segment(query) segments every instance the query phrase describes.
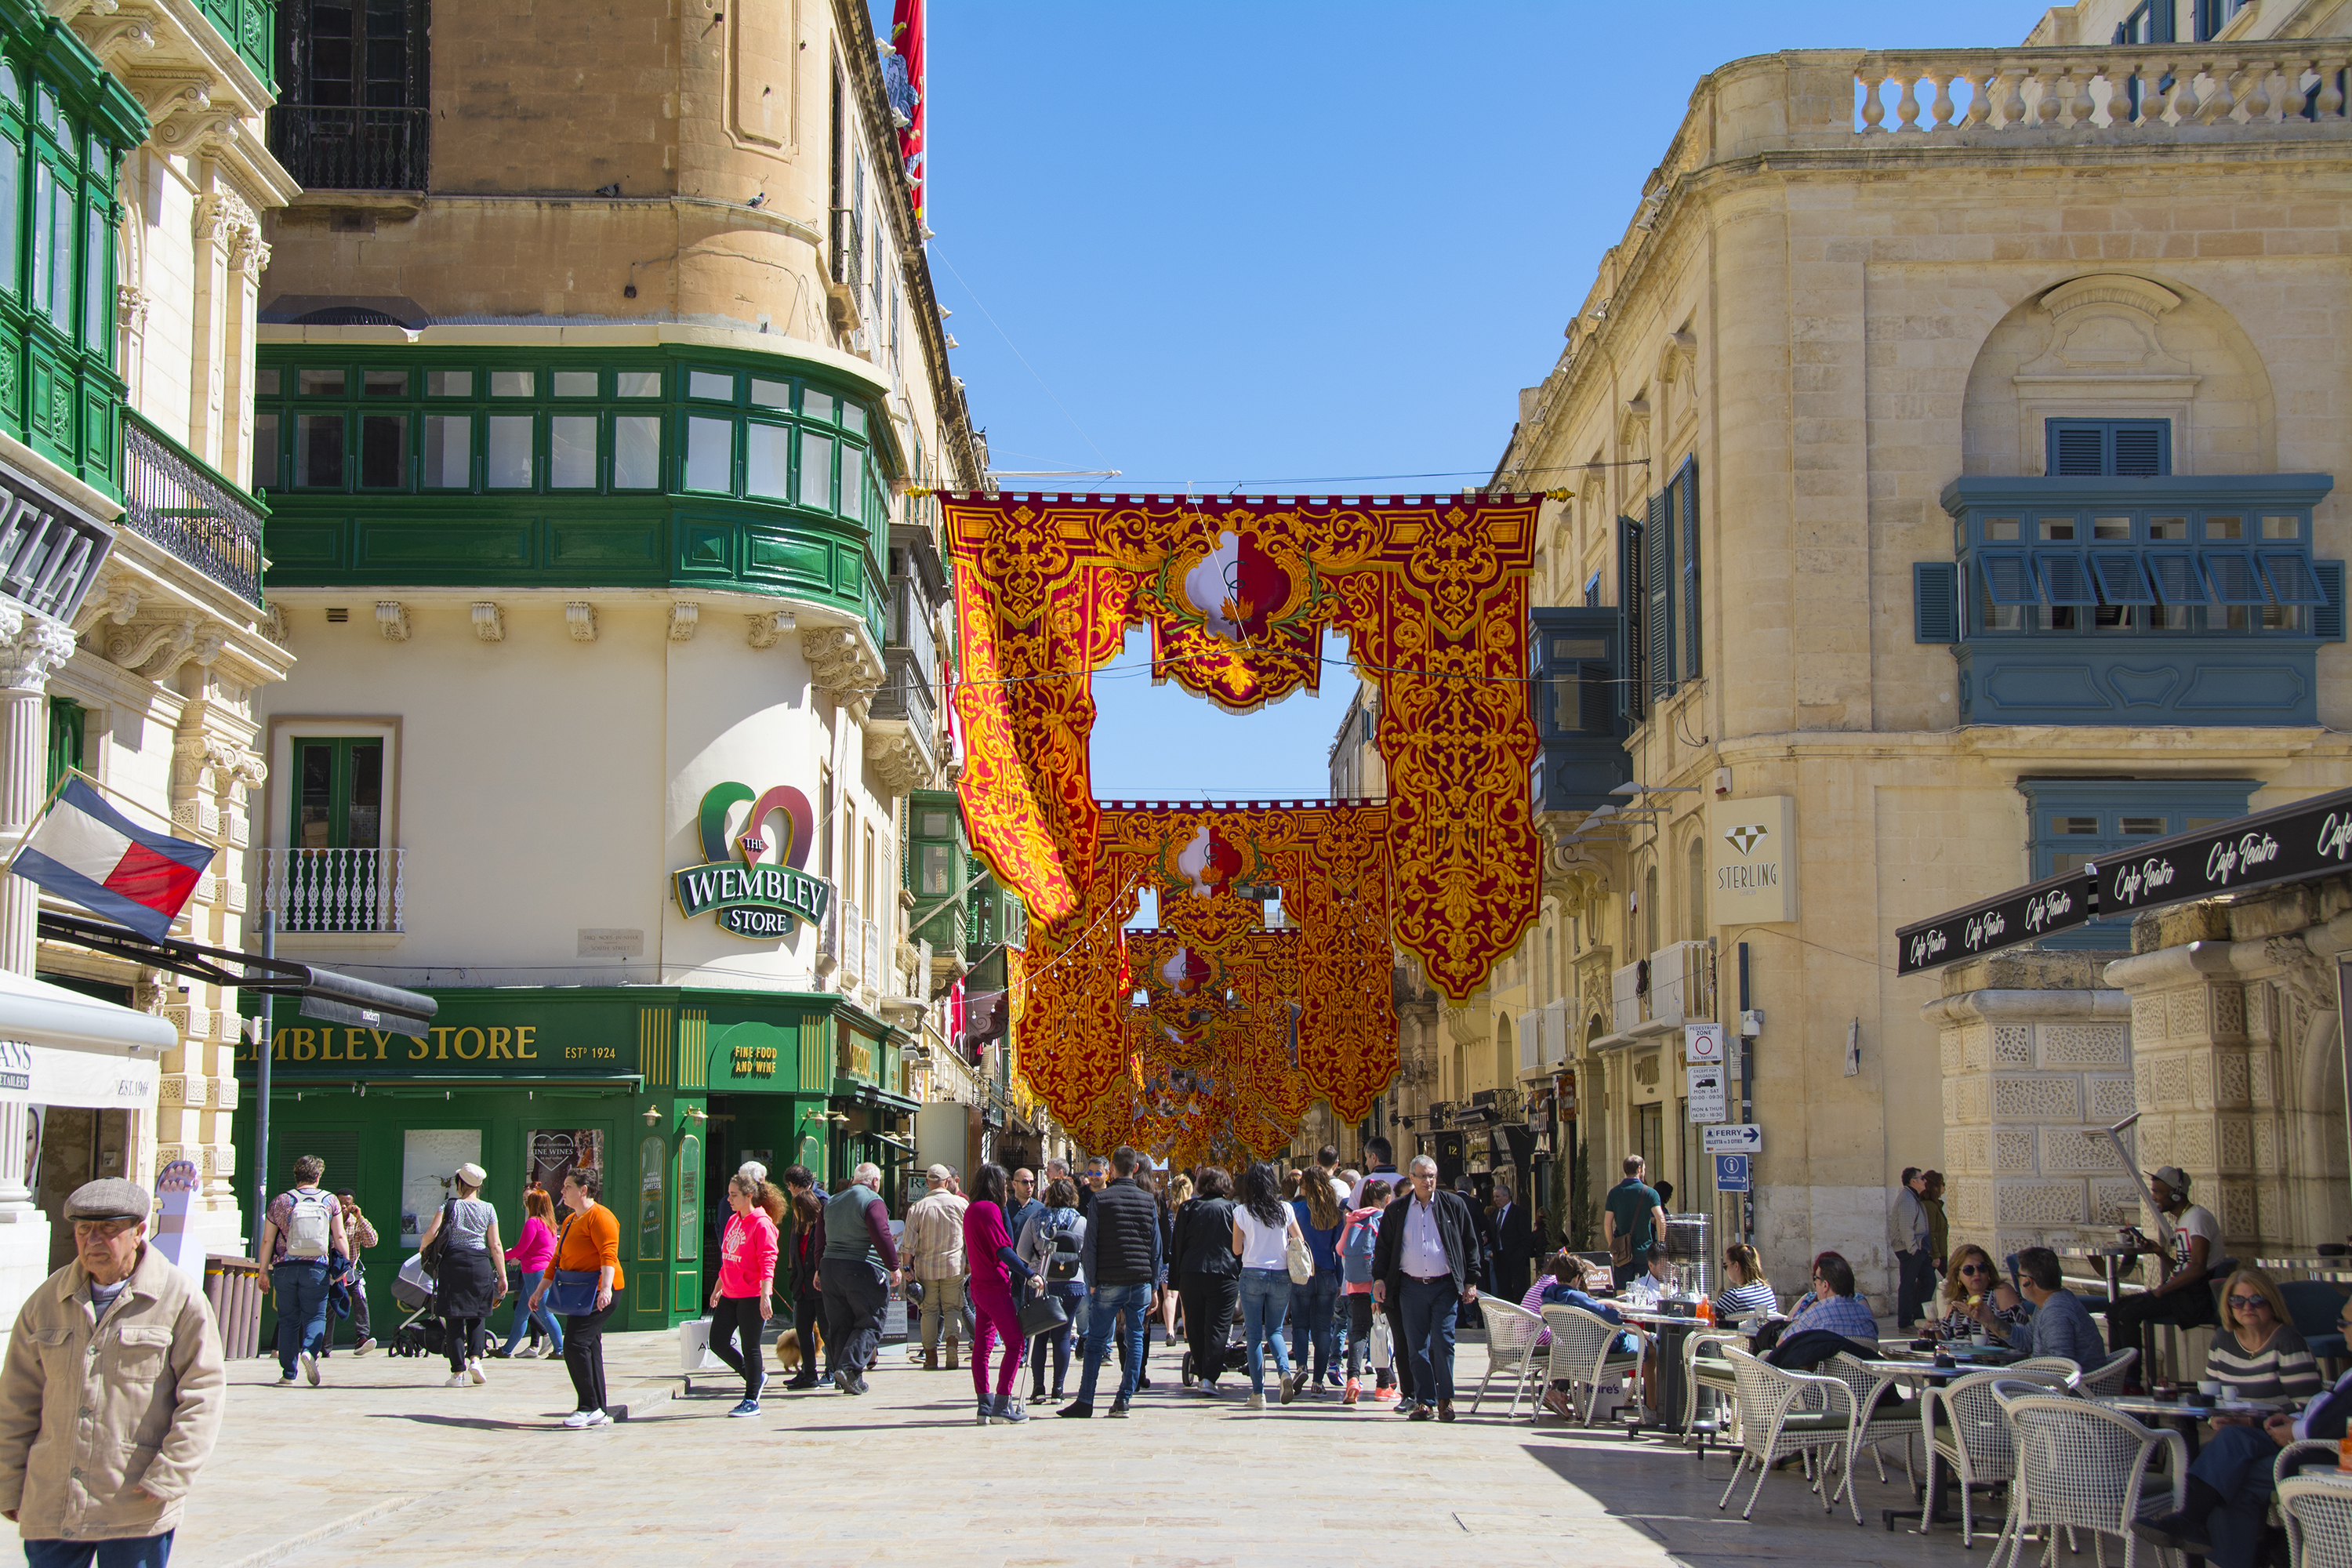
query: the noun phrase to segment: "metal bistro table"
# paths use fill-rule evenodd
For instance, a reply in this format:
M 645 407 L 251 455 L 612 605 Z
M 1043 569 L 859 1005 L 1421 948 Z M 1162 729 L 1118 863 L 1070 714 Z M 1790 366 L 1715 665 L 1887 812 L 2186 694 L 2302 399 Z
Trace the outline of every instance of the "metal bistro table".
M 1691 1331 L 1714 1328 L 1713 1324 L 1688 1314 L 1679 1315 L 1650 1309 L 1628 1307 L 1611 1302 L 1626 1321 L 1651 1331 L 1654 1335 L 1658 1383 L 1656 1405 L 1659 1430 L 1680 1434 L 1682 1412 L 1687 1400 L 1682 1344 Z
M 2110 1395 L 2095 1397 L 2091 1402 L 2118 1413 L 2161 1422 L 2182 1434 L 2189 1458 L 2196 1458 L 2200 1446 L 2200 1426 L 2215 1413 L 2212 1404 L 2194 1396 L 2167 1401 L 2146 1395 Z
M 1935 1428 L 1934 1404 L 1925 1395 L 1932 1389 L 1979 1372 L 1994 1371 L 2024 1358 L 2021 1353 L 1993 1353 L 1944 1367 L 1929 1360 L 1880 1359 L 1863 1363 L 1876 1373 L 1915 1392 L 1920 1409 L 1924 1460 L 1932 1464 Z M 1922 1484 L 1922 1507 L 1914 1509 L 1881 1510 L 1885 1528 L 1891 1531 L 1898 1520 L 1919 1520 L 1919 1534 L 1934 1524 L 1954 1522 L 1956 1518 L 1944 1507 L 1947 1490 L 1957 1473 L 1951 1466 L 1933 1466 L 1937 1479 L 1931 1495 Z
M 2054 1253 L 2061 1258 L 2100 1261 L 2108 1300 L 2111 1304 L 2120 1299 L 2121 1274 L 2124 1267 L 2140 1255 L 2134 1247 L 2121 1246 L 2095 1247 L 2081 1245 L 2053 1247 Z

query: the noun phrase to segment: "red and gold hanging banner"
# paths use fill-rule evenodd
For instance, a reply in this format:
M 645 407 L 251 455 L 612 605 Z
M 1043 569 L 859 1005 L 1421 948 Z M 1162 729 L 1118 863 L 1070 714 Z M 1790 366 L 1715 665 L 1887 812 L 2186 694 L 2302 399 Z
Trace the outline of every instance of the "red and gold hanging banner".
M 1205 1103 L 1244 1107 L 1281 1129 L 1280 1143 L 1319 1097 L 1345 1121 L 1361 1119 L 1395 1073 L 1398 1040 L 1392 999 L 1388 805 L 1360 801 L 1249 805 L 1122 803 L 1099 805 L 1088 895 L 1067 919 L 1051 925 L 1032 921 L 1020 1058 L 1035 1091 L 1073 1128 L 1144 1116 L 1153 1096 L 1137 1090 L 1173 1070 L 1196 1074 L 1218 1090 Z M 1121 931 L 1147 887 L 1155 892 L 1162 929 Z M 1266 904 L 1278 894 L 1286 924 L 1268 929 Z
M 1325 632 L 1345 634 L 1357 671 L 1383 692 L 1380 747 L 1389 778 L 1387 937 L 1420 956 L 1432 981 L 1452 1000 L 1465 1000 L 1534 920 L 1540 871 L 1527 779 L 1538 745 L 1528 694 L 1528 590 L 1539 497 L 1324 500 L 950 496 L 942 500 L 956 575 L 963 672 L 954 698 L 968 756 L 959 786 L 976 848 L 1045 923 L 1066 921 L 1087 903 L 1101 814 L 1092 795 L 1086 747 L 1094 715 L 1090 674 L 1116 654 L 1131 622 L 1151 626 L 1156 675 L 1240 712 L 1318 684 Z

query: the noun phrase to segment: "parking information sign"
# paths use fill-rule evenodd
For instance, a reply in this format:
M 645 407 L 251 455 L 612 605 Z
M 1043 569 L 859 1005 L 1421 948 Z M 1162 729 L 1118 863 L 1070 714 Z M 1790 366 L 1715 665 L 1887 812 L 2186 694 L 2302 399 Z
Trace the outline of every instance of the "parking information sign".
M 1731 1154 L 1719 1153 L 1715 1156 L 1717 1190 L 1721 1193 L 1748 1193 L 1751 1191 L 1750 1157 L 1746 1153 Z
M 1724 1070 L 1720 1065 L 1691 1065 L 1686 1068 L 1687 1116 L 1692 1124 L 1720 1123 L 1728 1120 Z

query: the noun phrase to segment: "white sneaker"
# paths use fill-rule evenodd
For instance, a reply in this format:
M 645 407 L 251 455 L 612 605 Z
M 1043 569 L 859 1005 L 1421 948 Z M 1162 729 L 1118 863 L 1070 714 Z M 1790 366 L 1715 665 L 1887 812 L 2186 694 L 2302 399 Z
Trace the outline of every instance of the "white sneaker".
M 449 1376 L 445 1382 L 444 1386 L 454 1388 L 469 1386 L 468 1380 L 465 1374 L 457 1373 Z
M 486 1370 L 478 1360 L 469 1362 L 467 1374 L 474 1384 L 480 1385 L 488 1382 Z
M 318 1358 L 314 1353 L 305 1351 L 299 1353 L 298 1360 L 310 1385 L 316 1387 L 321 1383 Z
M 281 1387 L 291 1387 L 295 1385 L 297 1379 L 291 1375 L 283 1375 L 277 1380 L 273 1386 Z
M 514 1352 L 514 1359 L 537 1359 L 541 1353 L 539 1348 L 534 1346 L 526 1346 Z
M 1266 1408 L 1265 1397 L 1262 1392 L 1253 1392 L 1247 1401 L 1245 1408 L 1251 1412 L 1263 1411 Z
M 603 1417 L 603 1412 L 581 1410 L 572 1413 L 564 1418 L 562 1425 L 568 1428 L 580 1429 L 596 1425 Z
M 355 1356 L 362 1356 L 368 1353 L 374 1346 L 376 1342 L 373 1337 L 362 1337 L 352 1352 Z
M 599 1408 L 588 1413 L 590 1418 L 586 1425 L 592 1426 L 599 1426 L 613 1424 L 613 1418 L 605 1410 Z

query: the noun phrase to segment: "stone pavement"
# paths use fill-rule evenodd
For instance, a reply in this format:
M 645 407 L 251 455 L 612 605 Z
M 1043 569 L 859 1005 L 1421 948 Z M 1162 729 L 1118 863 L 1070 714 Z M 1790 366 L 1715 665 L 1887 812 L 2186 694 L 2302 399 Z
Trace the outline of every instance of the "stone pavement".
M 923 1373 L 888 1345 L 867 1397 L 822 1392 L 772 1397 L 756 1421 L 724 1417 L 740 1388 L 723 1374 L 681 1396 L 674 1334 L 611 1335 L 605 1343 L 612 1398 L 635 1407 L 627 1423 L 583 1432 L 555 1425 L 572 1402 L 561 1363 L 494 1361 L 488 1386 L 446 1389 L 446 1362 L 335 1355 L 321 1389 L 273 1387 L 274 1362 L 235 1363 L 225 1436 L 181 1527 L 174 1568 L 392 1563 L 409 1568 L 504 1560 L 595 1568 L 675 1557 L 713 1565 L 796 1564 L 1249 1564 L 1564 1562 L 1599 1566 L 1969 1563 L 1951 1530 L 1927 1539 L 1881 1530 L 1874 1510 L 1902 1502 L 1901 1484 L 1863 1483 L 1864 1530 L 1843 1507 L 1829 1519 L 1793 1469 L 1768 1479 L 1752 1523 L 1715 1509 L 1733 1460 L 1636 1439 L 1503 1417 L 1507 1396 L 1469 1414 L 1484 1347 L 1463 1346 L 1461 1418 L 1453 1426 L 1406 1423 L 1384 1406 L 1339 1407 L 1337 1393 L 1255 1415 L 1177 1389 L 1177 1356 L 1155 1349 L 1156 1383 L 1127 1421 L 1034 1419 L 1022 1427 L 974 1426 L 969 1372 Z

